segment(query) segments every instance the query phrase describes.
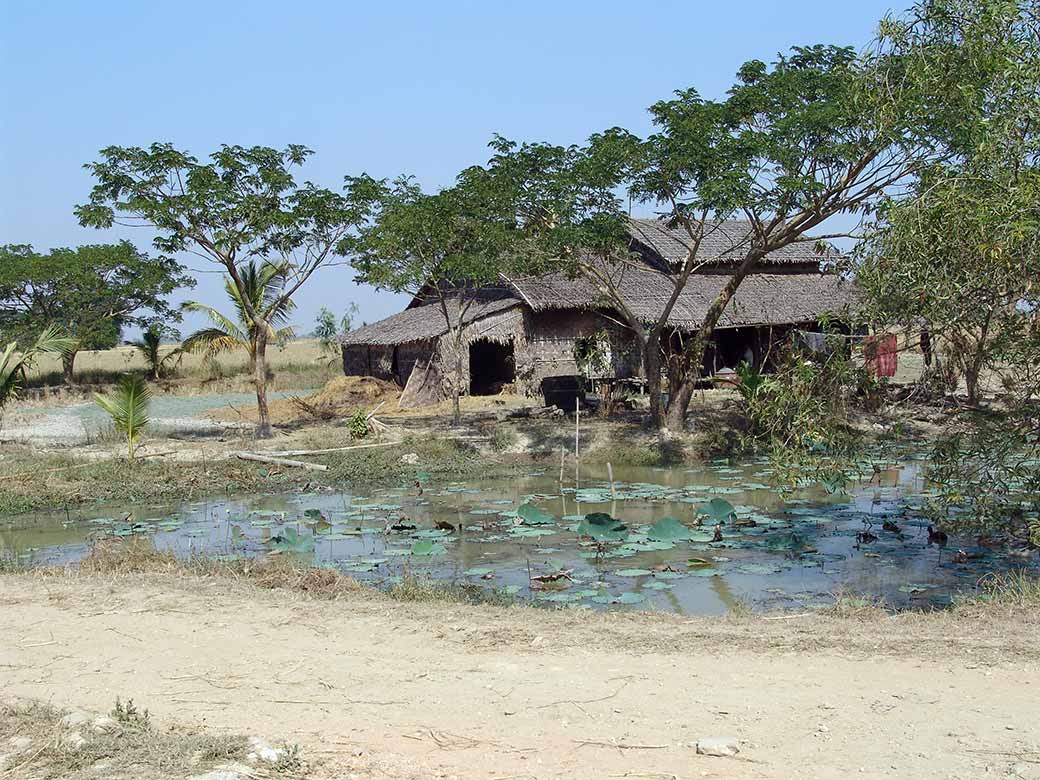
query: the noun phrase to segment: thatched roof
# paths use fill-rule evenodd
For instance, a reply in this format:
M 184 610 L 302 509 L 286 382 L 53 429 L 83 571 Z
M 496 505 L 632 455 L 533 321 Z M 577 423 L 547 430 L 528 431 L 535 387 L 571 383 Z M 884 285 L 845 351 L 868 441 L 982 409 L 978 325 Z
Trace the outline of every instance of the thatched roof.
M 735 327 L 762 324 L 785 324 L 810 321 L 827 312 L 839 313 L 847 310 L 853 298 L 853 286 L 835 274 L 815 273 L 755 273 L 745 278 L 720 320 L 719 327 Z M 574 280 L 560 274 L 512 281 L 518 294 L 535 312 L 550 309 L 609 309 L 613 307 L 591 282 L 581 278 Z M 615 278 L 615 283 L 623 298 L 636 316 L 648 323 L 656 320 L 671 294 L 671 286 L 667 277 L 649 270 L 627 268 Z M 699 327 L 709 307 L 728 280 L 726 273 L 692 275 L 674 307 L 668 325 L 682 329 L 695 329 Z
M 753 229 L 749 221 L 731 220 L 707 225 L 699 247 L 698 260 L 708 265 L 721 265 L 739 262 L 750 243 Z M 685 259 L 692 242 L 685 230 L 678 228 L 669 228 L 665 221 L 659 219 L 631 218 L 629 222 L 631 236 L 636 243 L 649 249 L 666 263 L 677 264 Z M 838 256 L 838 251 L 828 244 L 824 244 L 822 251 L 815 241 L 810 240 L 787 245 L 772 252 L 761 261 L 760 265 L 785 265 L 808 264 L 815 265 Z
M 394 345 L 436 338 L 447 333 L 449 329 L 440 305 L 433 302 L 407 309 L 384 319 L 340 336 L 341 345 Z M 522 305 L 521 301 L 513 297 L 499 297 L 489 300 L 473 301 L 466 310 L 462 323 L 467 324 L 499 312 Z M 453 326 L 459 322 L 459 304 L 457 300 L 447 303 Z
M 853 299 L 853 286 L 834 274 L 817 272 L 820 262 L 836 257 L 837 251 L 829 246 L 821 253 L 811 241 L 792 245 L 772 253 L 761 263 L 774 273 L 752 273 L 743 281 L 717 327 L 788 324 L 811 321 L 828 312 L 840 313 L 848 309 Z M 641 260 L 612 269 L 611 277 L 630 309 L 645 323 L 656 321 L 673 289 L 663 268 L 684 259 L 690 239 L 683 231 L 669 228 L 658 219 L 630 219 L 631 233 Z M 537 277 L 504 279 L 479 291 L 481 298 L 470 305 L 463 320 L 467 324 L 524 304 L 535 312 L 553 309 L 609 310 L 614 308 L 591 281 L 558 273 Z M 723 266 L 740 259 L 750 235 L 750 222 L 728 221 L 709 228 L 700 246 L 702 260 L 712 269 L 692 275 L 672 311 L 668 325 L 683 330 L 698 329 L 709 307 L 730 277 Z M 344 345 L 394 345 L 436 338 L 449 331 L 439 304 L 417 296 L 405 311 L 340 337 Z M 458 301 L 450 305 L 451 316 L 458 322 Z

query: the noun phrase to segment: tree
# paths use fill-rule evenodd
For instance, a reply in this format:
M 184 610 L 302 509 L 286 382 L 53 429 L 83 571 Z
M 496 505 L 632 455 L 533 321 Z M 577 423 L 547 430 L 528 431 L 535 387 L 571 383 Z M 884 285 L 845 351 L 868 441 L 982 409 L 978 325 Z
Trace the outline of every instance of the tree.
M 0 353 L 0 410 L 17 395 L 29 372 L 34 368 L 40 356 L 46 354 L 56 354 L 61 355 L 68 350 L 74 348 L 75 341 L 63 335 L 58 327 L 52 325 L 45 328 L 36 338 L 30 346 L 19 353 L 17 342 L 10 342 Z
M 489 168 L 514 192 L 519 223 L 549 241 L 552 253 L 569 261 L 569 270 L 590 280 L 630 328 L 641 345 L 654 425 L 681 429 L 714 329 L 744 280 L 769 253 L 795 243 L 848 235 L 850 230 L 817 233 L 833 216 L 870 214 L 877 203 L 929 165 L 959 153 L 984 117 L 985 91 L 975 88 L 998 78 L 1006 61 L 993 54 L 1006 32 L 1005 2 L 983 10 L 965 0 L 924 0 L 903 20 L 886 19 L 875 47 L 861 54 L 836 46 L 797 47 L 769 66 L 757 60 L 744 64 L 725 100 L 705 100 L 692 88 L 650 108 L 657 131 L 643 141 L 618 128 L 591 138 L 587 146 L 567 148 L 496 140 Z M 630 255 L 616 228 L 622 216 L 619 188 L 661 212 L 662 218 L 688 235 L 686 258 L 660 273 L 671 292 L 654 321 L 645 323 L 631 311 L 624 297 L 623 274 Z M 700 244 L 722 221 L 734 218 L 746 220 L 750 229 L 729 248 L 733 271 L 692 336 L 673 345 L 667 321 L 692 275 L 701 268 Z M 672 383 L 666 408 L 661 399 L 663 360 Z
M 33 338 L 54 323 L 59 326 L 76 345 L 63 354 L 63 373 L 66 382 L 72 383 L 76 352 L 83 349 L 105 349 L 118 345 L 122 329 L 134 325 L 146 328 L 179 319 L 179 315 L 164 299 L 179 287 L 193 286 L 195 282 L 176 261 L 166 256 L 150 257 L 125 240 L 117 244 L 86 245 L 73 249 L 56 249 L 46 254 L 38 254 L 26 245 L 0 247 L 0 329 L 11 338 L 22 340 Z
M 186 310 L 205 313 L 214 326 L 195 331 L 186 338 L 182 345 L 183 351 L 203 353 L 208 360 L 223 352 L 241 349 L 247 351 L 249 372 L 254 374 L 259 346 L 259 329 L 249 315 L 239 288 L 229 276 L 225 276 L 225 290 L 235 309 L 234 318 L 228 317 L 213 308 L 198 302 L 188 302 L 183 306 Z M 282 344 L 294 336 L 293 328 L 286 324 L 296 305 L 282 294 L 286 280 L 285 267 L 268 262 L 250 261 L 239 266 L 239 275 L 243 283 L 246 297 L 264 325 L 266 343 Z
M 1040 152 L 1040 6 L 1036 2 L 1006 3 L 988 2 L 973 8 L 975 24 L 962 35 L 980 58 L 998 65 L 991 80 L 978 86 L 982 121 L 970 121 L 958 156 L 928 170 L 906 196 L 888 201 L 855 259 L 866 314 L 883 325 L 927 323 L 936 338 L 947 343 L 966 381 L 970 404 L 980 403 L 979 373 L 985 368 L 1001 377 L 1004 390 L 989 408 L 970 409 L 949 421 L 935 443 L 927 474 L 934 492 L 929 508 L 936 522 L 948 527 L 1004 534 L 1008 540 L 1040 546 L 1040 346 Z M 950 2 L 950 8 L 963 14 L 964 7 Z
M 377 180 L 365 175 L 348 179 L 348 190 L 352 200 L 368 217 L 352 245 L 354 267 L 361 281 L 396 292 L 408 292 L 437 307 L 444 320 L 452 354 L 448 359 L 449 370 L 444 375 L 452 398 L 454 425 L 461 423 L 460 398 L 465 365 L 464 340 L 466 320 L 477 300 L 477 291 L 525 261 L 516 246 L 511 216 L 496 210 L 495 192 L 485 187 L 481 177 L 462 174 L 455 186 L 427 195 L 411 179 Z
M 165 252 L 186 251 L 221 266 L 233 282 L 247 319 L 256 333 L 254 371 L 259 416 L 256 432 L 260 438 L 272 435 L 268 407 L 266 349 L 274 326 L 254 304 L 241 271 L 242 263 L 267 260 L 283 270 L 285 281 L 272 304 L 287 302 L 317 270 L 335 261 L 343 240 L 359 218 L 342 195 L 307 182 L 299 184 L 292 173 L 313 152 L 302 145 L 288 145 L 284 150 L 223 145 L 204 162 L 170 144 L 157 143 L 148 148 L 111 146 L 100 151 L 100 160 L 85 165 L 96 181 L 88 203 L 75 208 L 80 224 L 106 229 L 115 224 L 146 225 L 158 231 L 154 246 Z
M 112 394 L 108 396 L 95 393 L 95 402 L 111 416 L 114 427 L 124 436 L 127 446 L 127 455 L 129 462 L 134 460 L 138 441 L 143 430 L 149 423 L 148 412 L 151 396 L 145 380 L 136 374 L 125 374 L 117 384 Z
M 356 303 L 352 302 L 346 309 L 338 324 L 333 312 L 326 307 L 321 307 L 316 316 L 316 323 L 314 334 L 324 352 L 331 354 L 337 353 L 339 348 L 336 340 L 337 336 L 348 333 L 353 329 L 354 317 L 358 314 L 359 309 Z
M 864 318 L 880 327 L 901 326 L 910 334 L 925 325 L 966 384 L 969 405 L 977 405 L 981 399 L 980 378 L 984 370 L 1011 377 L 1017 363 L 1007 361 L 1006 343 L 1017 336 L 1030 311 L 1022 304 L 1036 305 L 1035 279 L 1040 278 L 1036 229 L 1037 171 L 988 166 L 977 171 L 978 160 L 966 165 L 943 167 L 922 178 L 913 196 L 886 205 L 875 228 L 860 248 L 855 269 L 858 286 L 863 292 Z
M 158 382 L 168 371 L 170 364 L 178 362 L 182 355 L 181 349 L 175 348 L 168 350 L 164 356 L 162 346 L 164 337 L 168 335 L 179 339 L 178 331 L 158 325 L 152 325 L 143 331 L 139 339 L 127 341 L 127 345 L 136 348 L 146 362 L 150 378 Z

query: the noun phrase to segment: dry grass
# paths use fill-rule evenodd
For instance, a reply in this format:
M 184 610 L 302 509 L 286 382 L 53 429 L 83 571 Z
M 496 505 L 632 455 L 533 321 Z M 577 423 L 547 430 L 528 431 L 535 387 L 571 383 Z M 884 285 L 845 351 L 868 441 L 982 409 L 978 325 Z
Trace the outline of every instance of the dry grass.
M 174 728 L 155 728 L 146 715 L 121 705 L 102 721 L 83 713 L 89 720 L 76 726 L 63 721 L 68 712 L 37 701 L 0 703 L 0 750 L 9 752 L 0 764 L 0 774 L 12 780 L 128 780 L 145 777 L 151 780 L 180 780 L 225 762 L 244 759 L 248 747 L 245 737 Z
M 132 538 L 128 540 L 106 539 L 95 542 L 79 564 L 79 571 L 87 575 L 116 577 L 140 574 L 173 574 L 203 578 L 228 578 L 244 582 L 265 590 L 281 590 L 304 594 L 314 598 L 326 600 L 336 599 L 365 590 L 358 582 L 335 569 L 310 565 L 288 555 L 271 554 L 263 558 L 222 560 L 202 557 L 182 561 L 169 552 L 156 550 L 150 540 Z
M 331 377 L 342 374 L 338 357 L 324 352 L 316 339 L 302 339 L 269 350 L 267 356 L 269 368 L 273 375 L 268 391 L 285 390 L 321 386 Z M 200 355 L 186 354 L 172 369 L 170 376 L 162 382 L 166 392 L 188 393 L 202 389 L 212 393 L 216 384 L 221 391 L 248 391 L 252 382 L 247 370 L 247 355 L 243 349 L 220 356 L 216 361 L 204 361 Z M 126 372 L 145 372 L 146 365 L 139 351 L 132 347 L 122 346 L 110 350 L 86 351 L 79 352 L 76 359 L 75 380 L 81 384 L 110 384 Z M 28 378 L 29 387 L 58 386 L 63 384 L 60 361 L 50 356 L 44 356 Z M 175 346 L 163 347 L 163 354 L 173 351 Z

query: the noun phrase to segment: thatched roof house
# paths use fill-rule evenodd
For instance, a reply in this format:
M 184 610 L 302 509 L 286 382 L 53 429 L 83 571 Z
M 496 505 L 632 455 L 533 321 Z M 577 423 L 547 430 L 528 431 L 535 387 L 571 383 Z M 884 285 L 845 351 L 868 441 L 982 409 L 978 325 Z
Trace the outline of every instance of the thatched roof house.
M 464 342 L 469 352 L 467 385 L 472 393 L 491 392 L 510 382 L 522 393 L 537 394 L 545 378 L 579 374 L 574 347 L 583 339 L 595 338 L 609 345 L 607 366 L 600 374 L 619 379 L 640 377 L 642 366 L 634 337 L 593 283 L 585 279 L 552 274 L 527 278 L 505 278 L 480 290 L 463 314 Z M 721 319 L 707 370 L 736 365 L 742 357 L 762 361 L 772 343 L 793 328 L 813 330 L 821 315 L 845 313 L 851 301 L 851 286 L 826 268 L 838 253 L 831 247 L 807 242 L 791 245 L 767 256 L 753 274 L 745 279 Z M 408 385 L 417 363 L 422 371 L 405 394 L 427 402 L 443 394 L 438 366 L 448 364 L 449 328 L 439 302 L 416 298 L 404 311 L 342 336 L 344 372 L 348 374 L 374 375 Z M 685 259 L 689 237 L 655 219 L 630 219 L 630 238 L 635 261 L 611 269 L 611 278 L 631 311 L 648 323 L 656 320 L 672 290 L 666 270 Z M 732 265 L 742 257 L 751 231 L 748 222 L 724 222 L 705 236 L 700 248 L 701 269 L 690 278 L 668 321 L 676 338 L 699 327 L 709 307 L 726 282 Z M 460 307 L 457 302 L 448 309 L 454 326 L 459 320 Z

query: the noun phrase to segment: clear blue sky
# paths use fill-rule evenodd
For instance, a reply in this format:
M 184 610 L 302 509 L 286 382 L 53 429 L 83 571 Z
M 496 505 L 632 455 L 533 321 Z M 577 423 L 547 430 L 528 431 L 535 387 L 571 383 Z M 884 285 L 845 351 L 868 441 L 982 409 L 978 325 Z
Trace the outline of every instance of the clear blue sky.
M 742 61 L 770 58 L 794 44 L 830 43 L 860 47 L 870 40 L 878 20 L 893 6 L 888 0 L 737 0 L 725 3 L 700 0 L 543 2 L 345 2 L 338 0 L 165 2 L 57 0 L 4 0 L 0 9 L 0 50 L 4 106 L 0 123 L 0 243 L 32 243 L 37 250 L 129 238 L 148 251 L 152 237 L 143 231 L 80 229 L 71 210 L 86 199 L 92 182 L 81 166 L 106 145 L 144 145 L 165 140 L 203 157 L 222 143 L 275 146 L 301 142 L 316 151 L 302 175 L 328 187 L 340 188 L 344 174 L 415 174 L 427 190 L 449 185 L 460 168 L 487 160 L 486 142 L 497 132 L 515 139 L 578 143 L 592 133 L 618 124 L 641 134 L 650 130 L 645 108 L 678 88 L 695 87 L 706 97 L 722 96 Z M 355 285 L 349 267 L 321 271 L 298 296 L 300 331 L 309 331 L 320 305 L 339 312 L 354 300 L 368 322 L 394 312 L 402 302 L 394 296 Z M 207 272 L 189 297 L 222 305 L 219 276 Z M 184 258 L 193 269 L 205 268 L 201 260 Z

